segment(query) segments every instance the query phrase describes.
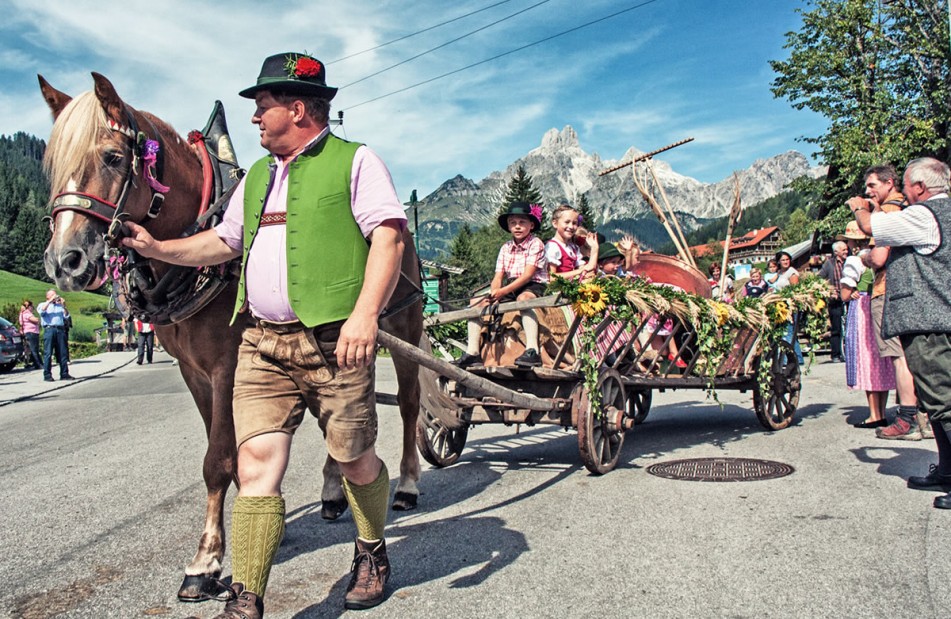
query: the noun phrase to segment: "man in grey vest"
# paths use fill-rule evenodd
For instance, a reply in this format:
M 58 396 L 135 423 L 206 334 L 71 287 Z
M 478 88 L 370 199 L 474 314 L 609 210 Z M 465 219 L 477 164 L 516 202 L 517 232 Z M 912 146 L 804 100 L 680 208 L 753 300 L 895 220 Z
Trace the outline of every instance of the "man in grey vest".
M 951 172 L 946 164 L 930 157 L 910 161 L 903 176 L 903 192 L 910 206 L 899 212 L 870 212 L 865 198 L 852 198 L 847 203 L 861 229 L 875 237 L 877 244 L 892 247 L 887 266 L 890 275 L 886 291 L 882 335 L 886 338 L 898 336 L 914 380 L 919 408 L 928 414 L 938 449 L 938 461 L 925 476 L 911 476 L 907 486 L 916 489 L 951 490 L 951 288 L 947 284 L 951 268 L 951 243 L 942 243 L 951 232 L 951 199 L 948 195 Z M 951 493 L 934 498 L 934 507 L 951 510 Z

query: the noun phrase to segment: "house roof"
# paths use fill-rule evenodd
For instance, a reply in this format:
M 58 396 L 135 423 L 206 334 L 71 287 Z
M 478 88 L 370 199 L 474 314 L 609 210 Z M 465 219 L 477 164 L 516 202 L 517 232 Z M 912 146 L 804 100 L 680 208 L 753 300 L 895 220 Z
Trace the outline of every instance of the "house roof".
M 739 249 L 754 248 L 779 229 L 776 225 L 765 228 L 749 231 L 745 235 L 731 239 L 730 248 L 731 252 Z M 722 251 L 723 241 L 716 241 L 718 242 L 690 247 L 689 250 L 695 257 L 702 257 L 711 253 Z

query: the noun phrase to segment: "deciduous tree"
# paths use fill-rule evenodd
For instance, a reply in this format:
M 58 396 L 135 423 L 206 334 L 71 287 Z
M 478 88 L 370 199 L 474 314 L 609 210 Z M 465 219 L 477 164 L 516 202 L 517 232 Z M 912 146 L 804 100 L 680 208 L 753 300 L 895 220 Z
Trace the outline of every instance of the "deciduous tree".
M 862 172 L 871 165 L 890 162 L 900 167 L 911 158 L 925 155 L 947 160 L 951 157 L 951 78 L 947 0 L 810 0 L 806 9 L 800 11 L 803 21 L 801 30 L 787 33 L 785 48 L 790 51 L 789 59 L 770 62 L 777 75 L 771 88 L 775 96 L 786 98 L 798 109 L 807 108 L 828 118 L 830 126 L 823 135 L 803 137 L 804 141 L 818 145 L 820 158 L 830 167 L 823 212 L 842 204 L 847 195 L 862 191 Z

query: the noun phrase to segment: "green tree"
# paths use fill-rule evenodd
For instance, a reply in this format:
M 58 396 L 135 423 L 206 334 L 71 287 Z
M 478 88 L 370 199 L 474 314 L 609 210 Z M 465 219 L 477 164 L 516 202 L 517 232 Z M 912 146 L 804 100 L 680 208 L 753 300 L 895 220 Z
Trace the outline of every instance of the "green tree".
M 500 205 L 499 214 L 503 212 L 509 204 L 519 201 L 527 202 L 531 204 L 541 204 L 542 202 L 540 193 L 534 185 L 533 178 L 526 171 L 524 167 L 520 165 L 516 170 L 515 174 L 508 184 L 503 200 L 503 204 Z
M 546 215 L 540 192 L 534 185 L 534 180 L 526 171 L 524 166 L 519 165 L 515 174 L 508 184 L 502 203 L 498 211 L 499 216 L 514 202 L 522 201 L 531 204 L 537 204 L 542 207 L 541 228 L 535 231 L 536 236 L 543 239 L 550 239 L 554 233 L 549 214 Z
M 47 227 L 43 221 L 45 210 L 36 205 L 35 195 L 31 190 L 25 203 L 21 206 L 10 236 L 10 271 L 38 280 L 48 280 L 44 267 L 43 256 L 48 240 Z
M 913 157 L 928 155 L 946 160 L 951 158 L 951 80 L 947 0 L 810 0 L 807 10 L 799 10 L 803 20 L 802 29 L 785 35 L 789 59 L 770 63 L 777 76 L 772 85 L 773 95 L 788 99 L 796 109 L 807 108 L 826 117 L 830 124 L 825 134 L 802 139 L 819 147 L 819 156 L 830 168 L 822 200 L 822 213 L 841 206 L 847 196 L 862 191 L 862 173 L 868 166 L 885 162 L 901 165 Z
M 587 199 L 586 194 L 582 194 L 577 203 L 576 208 L 581 218 L 583 226 L 589 230 L 594 231 L 597 225 L 597 219 Z
M 815 228 L 815 221 L 809 217 L 808 213 L 803 208 L 798 208 L 791 213 L 787 222 L 782 231 L 783 242 L 787 245 L 792 245 L 805 240 L 810 236 Z
M 450 299 L 458 301 L 470 297 L 472 290 L 479 284 L 478 275 L 475 268 L 477 261 L 474 253 L 473 236 L 472 230 L 468 224 L 464 224 L 452 241 L 450 247 L 450 255 L 446 261 L 448 265 L 465 269 L 462 274 L 451 274 L 448 283 L 448 294 Z

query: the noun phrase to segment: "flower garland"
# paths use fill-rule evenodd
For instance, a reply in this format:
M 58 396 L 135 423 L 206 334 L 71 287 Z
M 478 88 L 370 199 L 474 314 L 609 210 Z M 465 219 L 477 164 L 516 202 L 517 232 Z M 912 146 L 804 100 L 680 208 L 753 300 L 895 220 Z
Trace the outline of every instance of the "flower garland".
M 802 319 L 802 330 L 815 343 L 824 331 L 826 297 L 831 293 L 827 281 L 814 275 L 803 275 L 799 283 L 757 298 L 743 297 L 732 304 L 708 299 L 667 286 L 654 284 L 647 278 L 618 278 L 606 275 L 583 283 L 556 277 L 548 288 L 550 293 L 558 292 L 571 303 L 576 315 L 581 318 L 579 359 L 580 368 L 593 410 L 600 415 L 600 404 L 597 383 L 599 368 L 597 363 L 596 326 L 606 318 L 637 324 L 642 316 L 658 315 L 672 317 L 695 331 L 698 357 L 691 371 L 707 378 L 707 391 L 715 398 L 715 380 L 718 371 L 733 349 L 736 333 L 745 328 L 761 335 L 757 353 L 769 349 L 784 336 L 789 323 L 798 312 Z M 757 377 L 762 391 L 766 391 L 770 383 L 769 366 L 763 354 Z M 810 365 L 814 358 L 814 344 L 810 353 Z

